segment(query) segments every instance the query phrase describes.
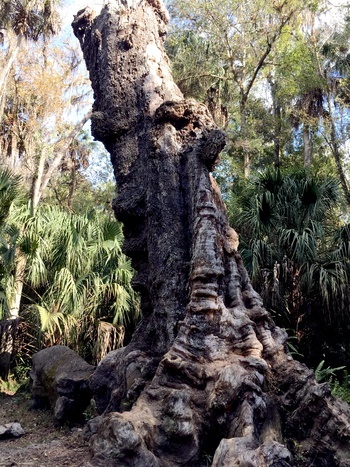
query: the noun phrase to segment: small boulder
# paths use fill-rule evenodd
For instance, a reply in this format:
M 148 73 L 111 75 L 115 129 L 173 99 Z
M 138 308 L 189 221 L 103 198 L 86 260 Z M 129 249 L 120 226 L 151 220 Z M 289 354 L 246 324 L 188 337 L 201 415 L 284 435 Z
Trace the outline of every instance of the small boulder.
M 80 422 L 83 418 L 83 413 L 90 403 L 92 397 L 89 385 L 90 379 L 96 368 L 89 364 L 78 355 L 77 353 L 65 346 L 58 345 L 47 348 L 33 355 L 32 362 L 33 364 L 30 372 L 32 401 L 31 409 L 40 409 L 48 407 L 52 409 L 56 419 L 59 423 L 70 422 Z
M 0 439 L 5 439 L 13 437 L 19 437 L 25 434 L 25 433 L 20 423 L 16 422 L 12 422 L 14 423 L 9 423 L 2 425 L 0 425 Z

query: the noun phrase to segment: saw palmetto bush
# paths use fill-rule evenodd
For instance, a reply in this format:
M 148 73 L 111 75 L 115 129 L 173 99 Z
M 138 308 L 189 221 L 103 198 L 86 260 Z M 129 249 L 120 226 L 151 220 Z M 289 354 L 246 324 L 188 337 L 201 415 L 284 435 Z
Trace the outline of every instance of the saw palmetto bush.
M 28 312 L 35 314 L 40 321 L 40 338 L 43 345 L 65 344 L 75 349 L 88 360 L 97 363 L 108 351 L 122 345 L 126 326 L 137 319 L 138 309 L 137 299 L 130 285 L 133 273 L 130 261 L 121 253 L 122 235 L 121 226 L 118 222 L 96 212 L 92 212 L 79 215 L 65 212 L 53 207 L 43 209 L 42 215 L 45 220 L 45 231 L 37 253 L 43 260 L 44 270 L 34 264 L 28 270 L 28 291 L 34 290 L 36 295 L 30 300 L 34 303 L 29 305 Z
M 76 349 L 89 360 L 98 361 L 109 351 L 122 344 L 126 325 L 137 318 L 138 308 L 137 299 L 130 285 L 133 273 L 130 261 L 121 253 L 122 235 L 121 225 L 116 221 L 94 211 L 86 214 L 71 214 L 52 207 L 43 209 L 42 215 L 45 220 L 46 229 L 39 247 L 43 250 L 37 254 L 47 258 L 43 262 L 43 270 L 38 267 L 28 269 L 28 285 L 36 289 L 38 296 L 29 307 L 29 312 L 36 311 L 40 320 L 41 338 L 44 345 L 65 344 Z
M 5 261 L 0 261 L 0 321 L 4 314 L 9 312 L 7 305 L 7 280 L 8 282 L 7 272 L 8 258 L 6 258 L 8 252 L 7 249 L 7 242 L 4 236 L 11 236 L 11 226 L 6 222 L 9 216 L 16 200 L 19 198 L 20 192 L 20 178 L 11 174 L 9 170 L 2 170 L 0 173 L 0 238 L 1 254 L 5 259 Z
M 19 322 L 13 314 L 10 305 L 11 301 L 10 292 L 14 290 L 15 286 L 14 281 L 11 282 L 9 274 L 9 264 L 12 255 L 8 256 L 7 237 L 12 236 L 11 227 L 7 222 L 16 203 L 20 197 L 20 178 L 11 174 L 7 169 L 0 172 L 0 254 L 6 261 L 0 260 L 0 378 L 6 380 L 8 377 L 12 353 L 13 355 L 15 339 Z M 9 319 L 2 319 L 5 314 Z
M 248 189 L 243 197 L 241 214 L 236 224 L 240 235 L 240 248 L 244 262 L 250 273 L 254 286 L 262 295 L 267 308 L 271 310 L 279 323 L 290 330 L 301 346 L 302 351 L 314 366 L 325 356 L 337 353 L 330 341 L 345 339 L 343 332 L 349 324 L 349 276 L 350 230 L 349 225 L 342 224 L 340 215 L 341 195 L 339 184 L 333 177 L 312 175 L 303 171 L 284 173 L 279 170 L 270 170 L 260 175 Z M 349 361 L 349 354 L 344 358 Z M 314 346 L 316 340 L 319 345 Z
M 3 217 L 0 228 L 0 306 L 1 320 L 6 321 L 10 316 L 10 303 L 16 291 L 18 264 L 22 264 L 24 268 L 22 295 L 20 305 L 21 332 L 19 336 L 24 354 L 30 354 L 36 349 L 57 344 L 65 344 L 76 350 L 89 361 L 96 363 L 110 350 L 122 345 L 126 327 L 134 323 L 138 315 L 138 300 L 130 285 L 133 273 L 130 261 L 122 254 L 121 247 L 123 239 L 121 224 L 106 214 L 95 211 L 77 214 L 65 211 L 57 207 L 41 206 L 33 212 L 24 202 L 8 211 L 7 217 Z M 0 196 L 2 183 L 0 178 Z

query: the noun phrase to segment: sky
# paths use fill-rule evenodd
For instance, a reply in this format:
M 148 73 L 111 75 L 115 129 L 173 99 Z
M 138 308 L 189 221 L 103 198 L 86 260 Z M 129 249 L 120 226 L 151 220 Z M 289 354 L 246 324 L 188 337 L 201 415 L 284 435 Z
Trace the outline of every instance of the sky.
M 64 6 L 60 10 L 62 14 L 63 26 L 64 28 L 69 27 L 73 20 L 73 16 L 80 10 L 88 6 L 95 10 L 97 14 L 100 11 L 105 2 L 104 0 L 63 0 Z
M 93 9 L 94 9 L 97 14 L 102 8 L 105 3 L 105 0 L 62 0 L 63 6 L 60 10 L 62 21 L 62 31 L 59 35 L 58 40 L 63 42 L 68 38 L 70 39 L 78 45 L 78 41 L 74 36 L 71 24 L 77 12 L 82 9 L 88 6 Z M 113 170 L 106 151 L 104 149 L 102 143 L 97 142 L 96 146 L 90 159 L 90 164 L 88 168 L 84 170 L 84 174 L 95 187 L 104 182 L 114 180 L 113 175 Z M 90 126 L 90 121 L 84 127 L 85 130 Z M 105 174 L 109 173 L 109 177 Z
M 81 9 L 87 6 L 91 7 L 93 9 L 98 13 L 106 1 L 107 0 L 64 0 L 64 7 L 61 8 L 64 27 L 69 27 L 73 20 L 73 16 Z M 337 7 L 348 4 L 348 0 L 329 0 L 329 3 L 333 11 L 332 16 L 336 15 Z
M 64 5 L 61 9 L 61 15 L 63 23 L 63 30 L 62 39 L 65 37 L 73 37 L 73 40 L 77 40 L 74 35 L 71 26 L 72 21 L 75 14 L 80 10 L 88 6 L 94 10 L 98 14 L 102 7 L 109 0 L 63 0 Z M 344 5 L 348 3 L 348 0 L 329 0 L 330 10 L 326 14 L 324 19 L 326 23 L 331 24 L 337 23 L 337 12 L 339 11 L 339 7 Z M 90 171 L 89 178 L 94 182 L 95 172 L 95 164 L 90 165 Z

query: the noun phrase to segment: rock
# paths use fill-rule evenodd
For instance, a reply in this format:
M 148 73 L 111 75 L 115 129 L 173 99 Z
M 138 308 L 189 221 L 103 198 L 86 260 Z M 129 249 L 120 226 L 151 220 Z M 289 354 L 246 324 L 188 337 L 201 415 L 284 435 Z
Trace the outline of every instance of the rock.
M 2 425 L 0 425 L 0 439 L 2 439 L 12 437 L 19 437 L 25 434 L 25 432 L 22 427 L 20 423 L 16 422 L 12 422 L 14 423 L 9 423 Z
M 89 385 L 90 379 L 96 368 L 89 364 L 76 353 L 72 350 L 65 346 L 58 345 L 43 350 L 35 354 L 32 359 L 33 365 L 30 372 L 32 399 L 32 409 L 39 409 L 48 407 L 52 409 L 56 419 L 59 423 L 63 423 L 67 421 L 75 422 L 83 418 L 82 414 L 90 403 L 91 397 L 91 393 Z

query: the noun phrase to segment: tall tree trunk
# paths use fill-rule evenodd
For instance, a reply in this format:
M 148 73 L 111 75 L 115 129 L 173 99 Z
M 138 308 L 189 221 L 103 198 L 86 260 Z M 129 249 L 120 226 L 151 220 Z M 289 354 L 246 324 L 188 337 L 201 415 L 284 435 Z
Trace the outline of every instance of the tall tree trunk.
M 331 93 L 328 89 L 327 96 L 328 109 L 329 114 L 328 116 L 330 128 L 330 138 L 329 145 L 333 155 L 335 161 L 339 179 L 344 195 L 346 201 L 349 207 L 350 205 L 350 192 L 347 180 L 344 171 L 341 158 L 341 153 L 337 136 L 336 128 L 336 124 L 334 119 Z
M 237 235 L 229 226 L 220 193 L 210 174 L 224 144 L 224 133 L 217 128 L 205 106 L 183 98 L 173 81 L 163 46 L 168 17 L 161 0 L 149 0 L 144 2 L 111 0 L 96 19 L 90 9 L 80 11 L 73 22 L 74 32 L 80 40 L 94 90 L 92 129 L 94 136 L 102 141 L 111 154 L 118 186 L 118 196 L 114 202 L 115 213 L 124 224 L 125 252 L 130 255 L 137 272 L 133 285 L 140 291 L 143 318 L 128 345 L 108 355 L 97 368 L 91 383 L 100 415 L 88 423 L 94 465 L 115 466 L 205 466 L 212 458 L 212 466 L 311 466 L 349 465 L 350 411 L 348 405 L 332 398 L 328 385 L 318 385 L 311 371 L 283 351 L 287 333 L 275 326 L 252 287 L 237 250 Z
M 77 169 L 75 166 L 74 161 L 72 161 L 73 166 L 70 170 L 70 175 L 69 192 L 67 204 L 68 209 L 71 210 L 72 208 L 74 195 L 77 187 Z
M 20 49 L 24 39 L 23 35 L 19 34 L 16 38 L 16 43 L 10 45 L 7 55 L 6 60 L 6 64 L 0 72 L 0 122 L 2 119 L 6 96 L 6 87 L 9 74 L 11 69 Z
M 248 138 L 247 133 L 247 111 L 246 106 L 247 102 L 245 96 L 242 96 L 240 103 L 240 132 L 242 144 L 243 158 L 243 169 L 245 178 L 249 178 L 251 170 L 251 160 L 250 147 Z
M 34 167 L 35 173 L 34 171 L 33 177 L 31 183 L 31 206 L 33 214 L 39 203 L 40 199 L 42 195 L 42 182 L 45 172 L 45 166 L 47 155 L 45 149 L 43 148 L 40 153 L 39 160 L 36 167 Z
M 10 370 L 11 360 L 15 351 L 15 343 L 17 335 L 17 330 L 20 320 L 19 312 L 24 282 L 24 276 L 26 264 L 26 258 L 22 255 L 16 255 L 15 262 L 16 262 L 14 276 L 14 289 L 12 297 L 8 304 L 10 314 L 9 318 L 0 322 L 0 378 L 7 381 Z
M 68 136 L 56 142 L 50 162 L 46 168 L 47 158 L 47 154 L 44 149 L 42 149 L 37 167 L 34 167 L 35 173 L 32 179 L 31 188 L 31 197 L 33 212 L 36 209 L 40 201 L 43 196 L 50 181 L 59 167 L 71 143 L 77 136 L 85 124 L 90 118 L 90 113 L 88 113 L 73 127 Z
M 274 166 L 278 169 L 281 165 L 281 161 L 280 157 L 281 149 L 280 141 L 281 133 L 281 109 L 279 105 L 277 104 L 274 108 L 275 123 L 274 144 Z
M 15 259 L 16 265 L 15 264 L 14 283 L 14 293 L 11 302 L 9 303 L 9 307 L 11 318 L 19 318 L 19 313 L 22 296 L 23 287 L 24 283 L 25 270 L 27 262 L 26 256 L 20 253 L 15 255 Z
M 310 125 L 304 121 L 302 133 L 303 135 L 303 144 L 304 142 L 303 150 L 304 168 L 306 169 L 310 169 L 312 162 L 312 149 L 311 132 Z
M 281 132 L 282 128 L 281 121 L 281 107 L 278 96 L 277 91 L 277 84 L 271 76 L 268 80 L 271 90 L 272 103 L 274 120 L 274 130 L 273 134 L 274 152 L 274 165 L 277 169 L 281 166 L 280 155 L 281 147 L 280 149 Z

